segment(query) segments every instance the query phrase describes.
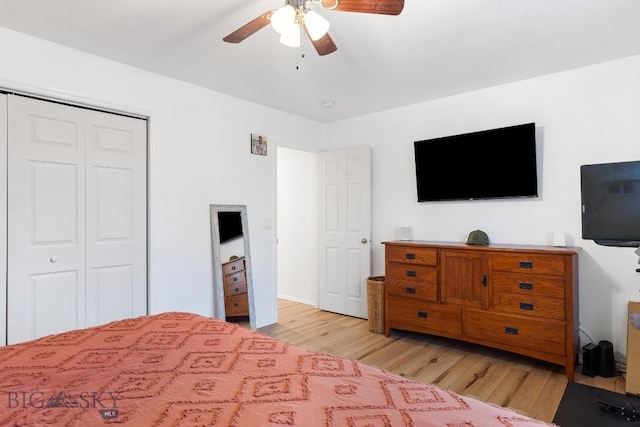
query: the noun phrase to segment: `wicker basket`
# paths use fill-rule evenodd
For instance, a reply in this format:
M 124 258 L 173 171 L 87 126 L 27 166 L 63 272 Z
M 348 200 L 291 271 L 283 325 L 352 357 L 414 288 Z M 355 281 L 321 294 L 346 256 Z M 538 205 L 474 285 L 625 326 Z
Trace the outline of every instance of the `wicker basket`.
M 369 331 L 377 333 L 384 333 L 384 284 L 385 276 L 378 276 L 376 277 L 368 277 L 367 282 L 368 319 L 368 327 Z

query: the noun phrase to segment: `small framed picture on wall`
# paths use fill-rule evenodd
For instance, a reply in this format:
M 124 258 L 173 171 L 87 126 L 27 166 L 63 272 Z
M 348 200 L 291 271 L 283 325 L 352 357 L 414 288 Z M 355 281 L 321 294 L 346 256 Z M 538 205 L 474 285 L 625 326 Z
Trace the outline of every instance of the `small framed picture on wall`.
M 252 133 L 251 136 L 251 153 L 253 154 L 267 156 L 267 140 L 266 136 Z

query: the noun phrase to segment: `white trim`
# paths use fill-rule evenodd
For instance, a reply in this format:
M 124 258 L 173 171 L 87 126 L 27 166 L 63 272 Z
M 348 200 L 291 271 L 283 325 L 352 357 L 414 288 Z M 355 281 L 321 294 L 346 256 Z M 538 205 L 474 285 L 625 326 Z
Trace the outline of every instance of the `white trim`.
M 8 150 L 8 98 L 5 94 L 0 94 L 0 260 L 5 259 L 4 263 L 0 262 L 0 347 L 5 346 L 7 342 L 7 290 L 8 292 L 7 273 L 8 261 L 7 254 L 8 231 L 7 214 L 7 172 L 8 166 L 7 162 Z
M 146 119 L 150 116 L 149 112 L 133 106 L 127 105 L 110 103 L 106 101 L 86 97 L 75 93 L 36 86 L 4 79 L 0 79 L 0 91 L 4 91 L 17 94 L 51 101 L 64 103 L 81 107 L 134 117 Z

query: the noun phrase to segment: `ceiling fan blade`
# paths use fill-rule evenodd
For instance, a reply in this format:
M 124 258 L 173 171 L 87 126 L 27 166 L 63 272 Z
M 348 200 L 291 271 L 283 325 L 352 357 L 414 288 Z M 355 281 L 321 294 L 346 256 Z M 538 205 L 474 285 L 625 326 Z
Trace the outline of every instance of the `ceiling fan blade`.
M 316 50 L 319 55 L 322 56 L 335 52 L 338 48 L 328 33 L 327 33 L 322 37 L 315 41 L 310 39 Z
M 273 9 L 259 16 L 236 30 L 223 38 L 223 41 L 230 43 L 239 43 L 255 33 L 269 24 L 271 15 L 273 13 Z
M 366 13 L 393 15 L 397 15 L 402 12 L 404 5 L 404 0 L 325 0 L 321 0 L 322 6 L 331 9 L 337 2 L 338 4 L 334 10 L 340 11 Z

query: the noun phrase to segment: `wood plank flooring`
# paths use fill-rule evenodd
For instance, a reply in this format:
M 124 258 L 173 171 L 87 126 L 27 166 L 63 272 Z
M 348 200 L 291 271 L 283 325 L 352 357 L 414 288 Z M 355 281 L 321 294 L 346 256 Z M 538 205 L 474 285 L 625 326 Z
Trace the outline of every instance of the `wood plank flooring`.
M 461 394 L 510 408 L 521 414 L 548 422 L 552 421 L 566 386 L 567 380 L 562 367 L 506 352 L 476 345 L 433 336 L 394 330 L 389 338 L 369 331 L 367 320 L 322 311 L 308 305 L 279 299 L 278 308 L 279 323 L 258 329 L 259 332 L 313 351 L 330 353 L 339 356 L 358 360 L 369 365 L 384 369 L 424 383 L 433 383 Z M 617 377 L 612 378 L 592 377 L 581 375 L 581 368 L 576 371 L 577 382 L 625 394 L 624 380 Z

